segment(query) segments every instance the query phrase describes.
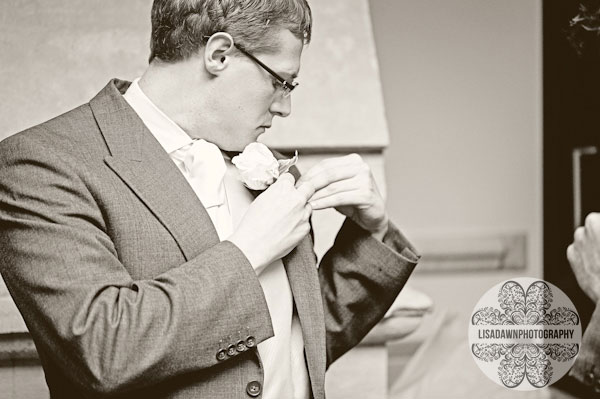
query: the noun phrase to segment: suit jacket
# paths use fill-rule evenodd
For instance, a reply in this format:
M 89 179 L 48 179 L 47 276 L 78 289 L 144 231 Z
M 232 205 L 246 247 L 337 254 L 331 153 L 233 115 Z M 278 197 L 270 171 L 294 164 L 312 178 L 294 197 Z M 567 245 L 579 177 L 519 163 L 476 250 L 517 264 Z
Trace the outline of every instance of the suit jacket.
M 220 242 L 207 212 L 173 162 L 122 97 L 129 83 L 113 80 L 88 103 L 54 119 L 13 136 L 0 143 L 0 271 L 35 341 L 52 398 L 144 397 L 193 398 L 246 398 L 259 392 L 264 372 L 255 345 L 274 336 L 269 313 L 257 275 L 241 251 L 229 241 Z M 351 221 L 345 221 L 331 250 L 324 256 L 318 269 L 310 235 L 283 259 L 304 336 L 306 359 L 314 398 L 324 398 L 324 379 L 327 366 L 356 344 L 378 322 L 402 288 L 419 258 L 415 251 L 392 223 L 383 245 Z
M 596 393 L 600 393 L 600 306 L 596 306 L 595 310 L 589 323 L 584 333 L 580 352 L 570 372 L 570 374 L 585 384 L 591 387 Z

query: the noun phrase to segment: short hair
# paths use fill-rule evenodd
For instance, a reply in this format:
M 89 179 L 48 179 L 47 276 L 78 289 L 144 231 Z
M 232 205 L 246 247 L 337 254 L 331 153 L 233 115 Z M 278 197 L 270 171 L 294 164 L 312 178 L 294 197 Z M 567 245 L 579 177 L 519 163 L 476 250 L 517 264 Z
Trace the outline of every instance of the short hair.
M 278 45 L 273 34 L 281 29 L 287 29 L 306 44 L 310 43 L 312 27 L 312 17 L 311 10 L 306 0 L 154 0 L 151 15 L 152 29 L 150 62 L 156 59 L 171 63 L 187 59 L 198 51 L 205 43 L 206 37 L 218 32 L 227 32 L 248 51 L 267 53 L 276 51 Z

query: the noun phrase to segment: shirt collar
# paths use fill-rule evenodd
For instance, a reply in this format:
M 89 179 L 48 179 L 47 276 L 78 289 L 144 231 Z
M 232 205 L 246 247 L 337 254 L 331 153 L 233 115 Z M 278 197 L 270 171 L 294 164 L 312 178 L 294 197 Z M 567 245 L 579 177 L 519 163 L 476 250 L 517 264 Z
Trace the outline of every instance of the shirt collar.
M 141 89 L 139 85 L 140 78 L 136 78 L 132 83 L 126 92 L 123 96 L 164 149 L 169 154 L 183 147 L 192 143 L 193 139 L 155 105 L 145 94 Z

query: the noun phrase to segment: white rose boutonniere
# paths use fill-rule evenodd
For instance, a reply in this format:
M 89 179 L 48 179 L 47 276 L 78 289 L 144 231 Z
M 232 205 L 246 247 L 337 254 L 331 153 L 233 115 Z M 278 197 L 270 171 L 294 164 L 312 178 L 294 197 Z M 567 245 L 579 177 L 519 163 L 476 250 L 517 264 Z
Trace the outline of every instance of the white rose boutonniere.
M 284 160 L 277 160 L 267 146 L 261 143 L 254 142 L 247 145 L 242 153 L 232 158 L 231 162 L 235 165 L 239 172 L 245 186 L 252 190 L 264 190 L 274 183 L 281 174 L 288 172 L 290 168 L 296 164 L 298 159 L 298 155 L 297 150 L 293 158 Z

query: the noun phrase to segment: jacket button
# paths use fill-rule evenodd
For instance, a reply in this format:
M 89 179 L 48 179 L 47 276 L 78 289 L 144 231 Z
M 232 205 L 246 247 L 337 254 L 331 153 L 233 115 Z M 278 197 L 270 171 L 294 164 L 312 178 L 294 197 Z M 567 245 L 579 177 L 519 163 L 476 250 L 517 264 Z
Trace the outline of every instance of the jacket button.
M 256 341 L 255 337 L 251 336 L 248 336 L 246 339 L 246 345 L 248 348 L 252 348 L 256 345 Z
M 225 350 L 221 350 L 217 352 L 216 359 L 219 361 L 224 361 L 227 357 L 226 352 Z
M 246 344 L 245 342 L 240 340 L 240 341 L 237 342 L 236 347 L 237 351 L 240 352 L 244 352 L 247 348 Z
M 237 351 L 235 345 L 229 345 L 227 349 L 227 355 L 231 357 L 237 355 Z
M 262 390 L 262 388 L 261 384 L 257 381 L 253 381 L 249 383 L 248 382 L 246 389 L 247 394 L 252 397 L 256 397 L 260 395 Z

